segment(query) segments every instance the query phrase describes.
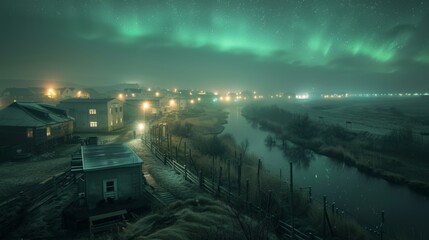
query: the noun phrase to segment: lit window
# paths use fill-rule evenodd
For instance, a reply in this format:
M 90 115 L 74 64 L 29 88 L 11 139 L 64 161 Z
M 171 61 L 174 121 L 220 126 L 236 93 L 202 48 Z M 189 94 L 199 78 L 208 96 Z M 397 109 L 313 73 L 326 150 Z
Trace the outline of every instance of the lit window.
M 96 113 L 96 109 L 89 109 L 89 114 L 91 115 L 95 115 Z
M 121 124 L 123 120 L 121 119 L 123 118 L 120 118 L 120 122 Z
M 111 122 L 111 126 L 113 126 L 113 119 Z
M 47 127 L 46 132 L 46 136 L 51 136 L 51 128 L 49 127 Z
M 90 127 L 97 127 L 97 122 L 90 122 Z
M 28 130 L 27 128 L 27 138 L 33 138 L 33 129 L 29 128 Z

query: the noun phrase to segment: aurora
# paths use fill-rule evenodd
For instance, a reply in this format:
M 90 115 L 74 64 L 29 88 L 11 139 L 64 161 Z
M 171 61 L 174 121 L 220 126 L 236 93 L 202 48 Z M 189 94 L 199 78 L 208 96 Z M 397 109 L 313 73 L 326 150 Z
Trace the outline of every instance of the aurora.
M 172 78 L 181 81 L 185 87 L 202 86 L 202 82 L 207 83 L 208 87 L 235 81 L 229 88 L 243 88 L 249 84 L 259 88 L 266 79 L 273 82 L 272 88 L 282 87 L 298 89 L 306 87 L 322 89 L 333 84 L 336 89 L 348 90 L 349 83 L 367 79 L 368 89 L 392 82 L 391 88 L 406 88 L 405 81 L 415 80 L 417 88 L 429 86 L 423 81 L 429 61 L 428 4 L 423 1 L 333 1 L 301 1 L 67 1 L 49 1 L 27 2 L 5 1 L 1 3 L 1 25 L 7 37 L 0 40 L 2 49 L 15 56 L 2 64 L 3 78 L 44 78 L 48 76 L 75 81 L 85 82 L 91 79 L 95 81 L 119 81 L 140 80 L 149 84 L 167 85 Z M 22 59 L 31 59 L 38 62 L 20 72 L 13 66 L 22 63 Z M 29 49 L 30 39 L 37 39 L 31 43 L 36 50 Z M 17 36 L 28 40 L 15 41 Z M 64 62 L 61 66 L 52 58 Z M 57 56 L 61 51 L 65 56 Z

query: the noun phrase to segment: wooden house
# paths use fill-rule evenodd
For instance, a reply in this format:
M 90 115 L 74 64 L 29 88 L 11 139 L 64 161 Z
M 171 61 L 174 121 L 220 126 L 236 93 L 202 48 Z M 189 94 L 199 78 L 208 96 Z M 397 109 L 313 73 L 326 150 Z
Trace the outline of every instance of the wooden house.
M 16 153 L 33 152 L 44 152 L 54 145 L 60 142 L 64 142 L 70 139 L 73 132 L 73 118 L 67 115 L 66 111 L 57 108 L 48 104 L 34 103 L 22 103 L 14 102 L 7 107 L 0 111 L 0 144 L 6 152 L 12 150 Z M 2 155 L 8 155 L 4 151 Z M 9 154 L 15 154 L 9 152 Z

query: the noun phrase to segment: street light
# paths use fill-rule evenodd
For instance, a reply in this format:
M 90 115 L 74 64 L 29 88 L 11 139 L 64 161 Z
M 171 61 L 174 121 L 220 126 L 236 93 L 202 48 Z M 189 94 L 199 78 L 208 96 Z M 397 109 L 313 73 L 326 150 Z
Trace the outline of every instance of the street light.
M 149 103 L 148 102 L 144 102 L 142 105 L 143 113 L 144 123 L 146 121 L 145 117 L 145 113 L 146 109 L 150 108 L 149 107 Z

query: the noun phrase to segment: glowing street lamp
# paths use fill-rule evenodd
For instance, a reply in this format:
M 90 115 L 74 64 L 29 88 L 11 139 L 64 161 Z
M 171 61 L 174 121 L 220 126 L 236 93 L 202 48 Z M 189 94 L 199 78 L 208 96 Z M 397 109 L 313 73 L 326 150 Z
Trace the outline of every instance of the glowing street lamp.
M 139 123 L 138 125 L 138 129 L 139 131 L 143 131 L 145 127 L 145 124 L 143 123 Z
M 148 109 L 150 105 L 149 104 L 148 102 L 143 102 L 142 106 L 143 112 L 144 123 L 145 121 L 146 123 L 145 114 L 146 109 Z

